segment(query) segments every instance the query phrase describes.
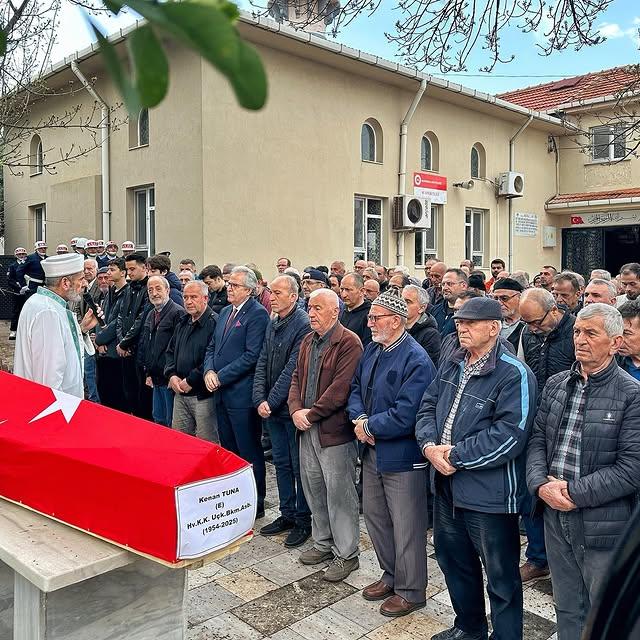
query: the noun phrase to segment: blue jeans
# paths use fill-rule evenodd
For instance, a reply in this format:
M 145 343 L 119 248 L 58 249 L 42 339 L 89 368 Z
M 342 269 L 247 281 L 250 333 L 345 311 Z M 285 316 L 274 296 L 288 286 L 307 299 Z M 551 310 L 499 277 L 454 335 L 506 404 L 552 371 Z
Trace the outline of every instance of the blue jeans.
M 304 494 L 301 482 L 298 443 L 296 437 L 296 429 L 291 419 L 268 418 L 266 422 L 270 434 L 272 449 L 273 463 L 275 467 L 280 505 L 280 511 L 283 517 L 295 522 L 298 527 L 311 528 L 311 513 Z
M 546 568 L 548 563 L 545 544 L 544 521 L 542 514 L 530 515 L 533 507 L 533 499 L 531 495 L 527 493 L 523 503 L 521 513 L 524 526 L 525 526 L 528 542 L 525 553 L 527 561 L 539 568 Z
M 84 378 L 87 390 L 87 399 L 93 402 L 99 403 L 100 401 L 97 388 L 96 371 L 96 356 L 85 353 L 84 356 Z
M 454 625 L 463 631 L 486 638 L 487 626 L 483 588 L 483 565 L 487 575 L 487 587 L 490 603 L 493 632 L 491 637 L 497 640 L 523 640 L 523 596 L 519 568 L 520 544 L 517 514 L 485 513 L 454 507 L 451 491 L 451 480 L 437 474 L 434 502 L 434 544 L 438 563 L 444 575 L 456 616 Z
M 158 424 L 169 427 L 171 426 L 172 421 L 174 398 L 174 392 L 166 386 L 156 386 L 153 387 L 153 400 L 152 409 L 153 421 Z

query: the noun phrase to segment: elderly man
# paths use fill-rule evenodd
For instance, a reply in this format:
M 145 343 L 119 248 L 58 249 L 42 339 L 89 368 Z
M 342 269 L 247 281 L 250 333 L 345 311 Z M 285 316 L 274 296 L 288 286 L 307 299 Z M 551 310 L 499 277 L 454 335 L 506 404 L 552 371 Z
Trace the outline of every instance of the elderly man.
M 205 386 L 203 369 L 206 351 L 215 331 L 218 317 L 207 304 L 209 290 L 203 281 L 191 281 L 185 287 L 183 293 L 186 315 L 179 319 L 167 348 L 164 376 L 168 381 L 168 386 L 174 393 L 173 411 L 171 424 L 174 429 L 213 442 L 219 442 L 213 395 Z
M 424 273 L 425 277 L 422 282 L 421 286 L 426 290 L 431 287 L 430 275 L 430 271 L 431 267 L 439 261 L 436 259 L 430 259 L 425 262 L 424 269 Z M 418 257 L 416 255 L 416 262 Z
M 537 379 L 539 393 L 544 387 L 548 378 L 560 372 L 569 370 L 575 359 L 573 336 L 574 316 L 558 307 L 552 294 L 541 287 L 527 290 L 521 295 L 520 308 L 521 317 L 526 325 L 521 338 L 522 350 L 518 349 L 526 364 L 530 367 Z M 549 572 L 545 547 L 544 521 L 540 514 L 532 514 L 532 500 L 527 496 L 525 500 L 522 516 L 527 535 L 526 561 L 521 568 L 521 578 L 524 583 L 547 576 Z
M 315 269 L 311 269 L 303 273 L 301 282 L 302 292 L 304 296 L 304 309 L 307 310 L 309 297 L 313 291 L 329 287 L 329 282 L 327 276 L 322 271 Z
M 612 306 L 616 306 L 617 300 L 617 291 L 616 287 L 609 277 L 608 279 L 593 278 L 586 287 L 584 293 L 584 306 L 595 303 L 601 303 L 608 304 Z
M 545 265 L 541 270 L 539 275 L 540 281 L 540 287 L 550 292 L 552 291 L 554 279 L 557 273 L 557 269 L 550 265 Z
M 329 581 L 341 581 L 359 566 L 359 509 L 356 482 L 357 445 L 345 410 L 349 393 L 349 386 L 362 353 L 362 346 L 358 337 L 338 322 L 339 300 L 334 292 L 325 289 L 312 292 L 309 301 L 309 316 L 312 333 L 305 336 L 302 342 L 288 397 L 289 409 L 299 435 L 301 480 L 312 514 L 312 535 L 315 545 L 300 555 L 302 564 L 312 565 L 332 561 L 323 578 Z
M 96 278 L 98 286 L 98 292 L 97 304 L 102 305 L 104 301 L 106 296 L 108 295 L 111 283 L 110 284 L 109 272 L 108 267 L 99 267 Z
M 345 275 L 340 284 L 340 294 L 341 298 L 344 303 L 344 308 L 341 313 L 339 318 L 342 325 L 357 335 L 365 347 L 371 341 L 371 331 L 368 325 L 367 316 L 371 308 L 371 302 L 364 296 L 364 281 L 362 276 L 356 273 L 352 273 Z
M 364 271 L 365 267 L 366 269 L 369 263 L 365 260 L 363 259 L 359 259 L 354 262 L 354 272 L 360 275 L 362 275 Z
M 27 252 L 25 248 L 21 247 L 17 247 L 14 252 L 16 260 L 10 264 L 7 273 L 7 281 L 9 289 L 13 295 L 12 297 L 13 305 L 12 316 L 10 326 L 9 340 L 15 340 L 19 316 L 22 308 L 26 299 L 25 295 L 22 291 L 22 285 L 18 277 L 18 268 L 27 260 Z
M 552 292 L 557 304 L 561 304 L 565 306 L 572 315 L 576 315 L 582 307 L 580 299 L 581 291 L 580 283 L 574 274 L 567 272 L 562 272 L 554 277 L 552 288 Z
M 258 493 L 257 517 L 264 517 L 264 500 L 266 491 L 265 464 L 261 440 L 261 427 L 257 412 L 253 405 L 252 396 L 255 369 L 264 340 L 265 332 L 269 322 L 269 316 L 265 308 L 252 297 L 258 283 L 254 271 L 245 266 L 236 266 L 232 271 L 227 284 L 229 305 L 222 310 L 213 336 L 207 349 L 204 365 L 206 387 L 211 392 L 218 391 L 217 413 L 220 442 L 223 447 L 239 455 L 252 464 Z
M 265 421 L 270 435 L 273 460 L 278 488 L 281 515 L 273 522 L 260 530 L 261 534 L 267 536 L 276 535 L 285 531 L 290 531 L 285 541 L 287 547 L 297 547 L 304 543 L 311 533 L 311 515 L 301 484 L 299 457 L 296 429 L 290 415 L 288 404 L 288 396 L 292 375 L 296 365 L 301 342 L 305 335 L 310 332 L 309 317 L 297 304 L 298 296 L 297 282 L 291 276 L 285 275 L 275 278 L 271 283 L 270 295 L 272 309 L 276 315 L 267 328 L 264 341 L 256 367 L 253 388 L 253 403 L 261 418 Z
M 494 281 L 493 290 L 491 296 L 499 302 L 503 316 L 501 334 L 501 336 L 509 341 L 514 348 L 514 352 L 518 353 L 521 335 L 525 325 L 521 318 L 519 308 L 521 295 L 523 288 L 521 284 L 512 278 L 505 278 Z
M 164 373 L 166 364 L 167 348 L 178 322 L 185 314 L 183 307 L 170 298 L 170 284 L 164 276 L 150 276 L 147 282 L 147 288 L 149 299 L 153 309 L 147 316 L 141 337 L 140 344 L 145 375 L 145 384 L 152 389 L 152 416 L 155 423 L 165 426 L 171 426 L 173 412 L 174 396 L 173 390 L 168 387 L 168 380 Z
M 138 351 L 139 341 L 147 314 L 150 310 L 147 288 L 147 280 L 146 257 L 139 253 L 131 253 L 125 256 L 125 263 L 129 283 L 124 292 L 116 327 L 118 342 L 116 349 L 117 355 L 122 358 L 123 384 L 127 411 L 137 416 L 148 420 L 152 420 L 152 391 L 146 386 L 144 372 Z
M 44 283 L 25 303 L 18 323 L 14 364 L 14 374 L 80 398 L 84 397 L 83 373 L 84 353 L 94 354 L 94 347 L 87 334 L 98 322 L 90 309 L 79 323 L 74 313 L 69 310 L 68 305 L 80 301 L 85 284 L 82 255 L 67 254 L 48 258 L 41 263 L 44 274 Z
M 624 293 L 617 297 L 617 306 L 619 307 L 626 302 L 632 300 L 636 300 L 640 295 L 640 263 L 634 262 L 636 263 L 628 263 L 622 266 L 619 275 L 620 283 Z
M 402 291 L 402 296 L 407 306 L 408 313 L 406 325 L 406 330 L 426 352 L 433 364 L 437 367 L 439 359 L 441 346 L 441 338 L 436 321 L 427 310 L 429 303 L 429 296 L 425 289 L 416 285 L 406 285 Z
M 609 271 L 602 269 L 593 269 L 590 274 L 590 281 L 595 279 L 599 279 L 609 281 L 612 279 L 611 274 Z
M 443 571 L 456 616 L 453 628 L 432 636 L 433 640 L 466 640 L 487 639 L 487 628 L 483 590 L 483 565 L 487 575 L 493 638 L 521 640 L 523 636 L 523 605 L 522 586 L 518 568 L 520 553 L 518 515 L 525 492 L 525 450 L 535 412 L 536 382 L 532 372 L 509 352 L 499 340 L 503 314 L 498 302 L 484 296 L 467 301 L 455 317 L 457 329 L 462 349 L 450 360 L 442 363 L 436 380 L 427 390 L 417 417 L 416 436 L 422 452 L 431 464 L 432 485 L 435 491 L 434 520 L 434 542 L 438 563 Z
M 183 307 L 182 284 L 175 273 L 171 271 L 171 261 L 168 255 L 164 254 L 157 254 L 147 258 L 147 272 L 148 276 L 163 276 L 168 282 L 170 286 L 170 292 L 169 290 L 170 299 Z
M 450 333 L 453 333 L 456 329 L 453 318 L 454 312 L 454 304 L 459 294 L 468 289 L 468 277 L 465 272 L 460 269 L 452 268 L 447 269 L 442 279 L 442 300 L 431 308 L 431 313 L 436 320 L 440 333 L 443 338 Z
M 427 290 L 429 294 L 431 308 L 430 313 L 432 308 L 441 303 L 443 298 L 442 293 L 442 281 L 444 276 L 447 271 L 447 265 L 443 262 L 435 262 L 430 268 L 428 274 L 428 279 L 430 284 Z
M 291 262 L 289 258 L 284 257 L 280 257 L 277 261 L 276 267 L 279 274 L 283 274 L 287 268 L 291 266 Z
M 619 311 L 609 305 L 594 303 L 578 313 L 573 332 L 576 360 L 571 369 L 552 377 L 544 388 L 527 456 L 527 485 L 544 510 L 546 546 L 552 577 L 558 627 L 558 640 L 580 640 L 589 609 L 606 580 L 614 551 L 635 508 L 636 494 L 640 488 L 640 384 L 617 365 L 615 355 L 623 341 L 623 322 Z
M 365 298 L 371 302 L 377 298 L 380 293 L 380 285 L 377 280 L 369 279 L 364 282 L 363 290 L 364 292 Z
M 342 277 L 346 274 L 346 266 L 344 261 L 336 260 L 330 263 L 330 275 L 338 275 Z
M 406 330 L 408 312 L 406 302 L 393 291 L 381 295 L 373 303 L 369 317 L 373 343 L 366 348 L 354 376 L 347 411 L 355 427 L 355 435 L 363 445 L 363 512 L 382 573 L 381 578 L 364 589 L 363 597 L 368 600 L 384 600 L 380 607 L 380 614 L 390 617 L 403 616 L 426 605 L 425 591 L 427 582 L 425 537 L 427 526 L 425 462 L 415 441 L 415 417 L 423 394 L 435 376 L 436 370 L 426 353 Z
M 98 391 L 102 405 L 125 412 L 128 411 L 124 397 L 122 359 L 117 355 L 116 346 L 118 342 L 116 328 L 124 293 L 127 287 L 126 276 L 126 268 L 124 258 L 116 258 L 111 260 L 108 267 L 109 290 L 102 303 L 105 323 L 104 327 L 96 326 L 96 335 L 95 342 L 98 354 L 96 363 Z
M 634 300 L 626 303 L 619 308 L 623 321 L 624 328 L 622 345 L 619 350 L 619 363 L 621 367 L 635 379 L 640 381 L 640 300 Z

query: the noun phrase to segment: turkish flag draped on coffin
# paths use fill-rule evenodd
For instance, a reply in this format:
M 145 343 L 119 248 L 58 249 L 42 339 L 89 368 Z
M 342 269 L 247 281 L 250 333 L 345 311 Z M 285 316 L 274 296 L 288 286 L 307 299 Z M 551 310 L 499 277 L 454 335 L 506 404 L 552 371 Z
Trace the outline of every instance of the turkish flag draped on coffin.
M 39 512 L 116 543 L 171 563 L 202 556 L 225 546 L 247 534 L 253 526 L 256 512 L 256 489 L 251 466 L 240 457 L 216 445 L 32 382 L 10 374 L 0 372 L 0 496 L 25 505 Z

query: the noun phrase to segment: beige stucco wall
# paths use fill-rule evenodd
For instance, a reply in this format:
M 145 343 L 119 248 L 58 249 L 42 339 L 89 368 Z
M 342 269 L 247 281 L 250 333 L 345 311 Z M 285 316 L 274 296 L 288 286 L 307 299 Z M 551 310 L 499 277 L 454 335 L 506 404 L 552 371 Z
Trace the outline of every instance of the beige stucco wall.
M 171 45 L 171 88 L 165 101 L 150 113 L 150 146 L 129 150 L 128 126 L 123 126 L 111 136 L 111 180 L 112 238 L 119 242 L 133 236 L 132 188 L 153 184 L 156 190 L 156 250 L 171 250 L 175 261 L 189 254 L 198 264 L 255 261 L 268 279 L 275 273 L 275 258 L 285 254 L 299 267 L 342 259 L 349 263 L 353 257 L 353 202 L 355 194 L 383 199 L 382 261 L 386 264 L 396 264 L 396 235 L 391 231 L 390 206 L 398 187 L 399 129 L 419 83 L 384 81 L 364 64 L 345 63 L 335 56 L 331 64 L 276 49 L 278 35 L 272 35 L 274 46 L 258 45 L 269 76 L 269 102 L 258 114 L 240 109 L 225 79 L 190 53 Z M 438 252 L 447 263 L 457 265 L 464 256 L 464 207 L 488 209 L 485 267 L 493 256 L 508 257 L 507 201 L 496 197 L 492 180 L 508 169 L 509 139 L 524 121 L 505 118 L 501 110 L 474 109 L 475 102 L 438 100 L 428 88 L 408 131 L 406 192 L 412 193 L 412 173 L 420 169 L 420 140 L 427 130 L 439 137 L 440 155 L 439 171 L 449 179 L 448 204 L 443 207 Z M 49 228 L 49 246 L 75 235 L 100 236 L 100 153 L 94 152 L 71 167 L 61 167 L 57 175 L 34 178 L 7 178 L 7 198 L 16 215 L 7 217 L 7 248 L 32 240 L 33 230 L 24 219 L 28 205 L 47 202 L 49 219 L 59 220 Z M 542 228 L 555 220 L 544 213 L 544 203 L 555 191 L 555 157 L 547 152 L 547 132 L 534 123 L 518 138 L 515 169 L 525 174 L 525 197 L 514 200 L 512 210 L 538 214 L 538 235 L 534 238 L 514 237 L 514 266 L 535 273 L 543 263 L 559 264 L 559 238 L 557 249 L 542 249 Z M 360 160 L 360 128 L 367 118 L 375 118 L 383 129 L 383 163 L 367 163 Z M 473 190 L 454 189 L 452 183 L 470 178 L 469 153 L 475 141 L 486 148 L 487 181 L 477 181 Z M 111 105 L 119 101 L 111 85 L 98 71 L 97 88 Z M 414 267 L 414 235 L 404 234 L 404 264 Z M 83 95 L 87 110 L 94 105 Z

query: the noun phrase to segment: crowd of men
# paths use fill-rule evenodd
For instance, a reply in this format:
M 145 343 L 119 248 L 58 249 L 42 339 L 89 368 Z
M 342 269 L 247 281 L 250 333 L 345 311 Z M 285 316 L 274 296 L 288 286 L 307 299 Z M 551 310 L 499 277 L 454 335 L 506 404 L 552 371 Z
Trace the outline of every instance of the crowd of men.
M 502 259 L 492 260 L 490 280 L 468 260 L 452 267 L 434 259 L 426 264 L 422 283 L 406 269 L 357 260 L 349 273 L 343 261 L 297 270 L 286 257 L 276 260 L 277 274 L 268 284 L 255 264 L 206 265 L 199 273 L 192 259 L 181 260 L 177 275 L 167 254 L 144 257 L 129 244 L 121 257 L 115 244 L 76 238 L 72 253 L 61 245 L 50 259 L 42 242 L 30 256 L 18 248 L 8 277 L 16 298 L 16 373 L 226 447 L 252 463 L 258 494 L 257 518 L 264 518 L 265 452 L 270 451 L 276 473 L 281 516 L 259 530 L 264 537 L 286 533 L 286 547 L 299 547 L 311 536 L 314 545 L 300 554 L 300 562 L 310 565 L 328 563 L 323 579 L 340 582 L 359 566 L 359 509 L 363 514 L 382 571 L 380 579 L 362 590 L 365 600 L 381 600 L 380 613 L 395 618 L 425 606 L 427 530 L 432 527 L 436 558 L 444 574 L 455 615 L 454 627 L 433 636 L 434 640 L 487 640 L 488 634 L 483 578 L 486 573 L 493 639 L 523 638 L 523 583 L 551 575 L 560 640 L 579 640 L 590 608 L 605 583 L 613 552 L 633 513 L 640 484 L 640 263 L 625 264 L 616 277 L 598 268 L 589 278 L 547 265 L 531 280 L 525 271 L 506 272 Z M 72 380 L 67 365 L 50 366 L 46 359 L 63 360 L 38 333 L 52 317 L 52 312 L 72 338 L 58 348 L 79 364 Z M 526 562 L 520 566 L 520 521 L 527 535 Z

